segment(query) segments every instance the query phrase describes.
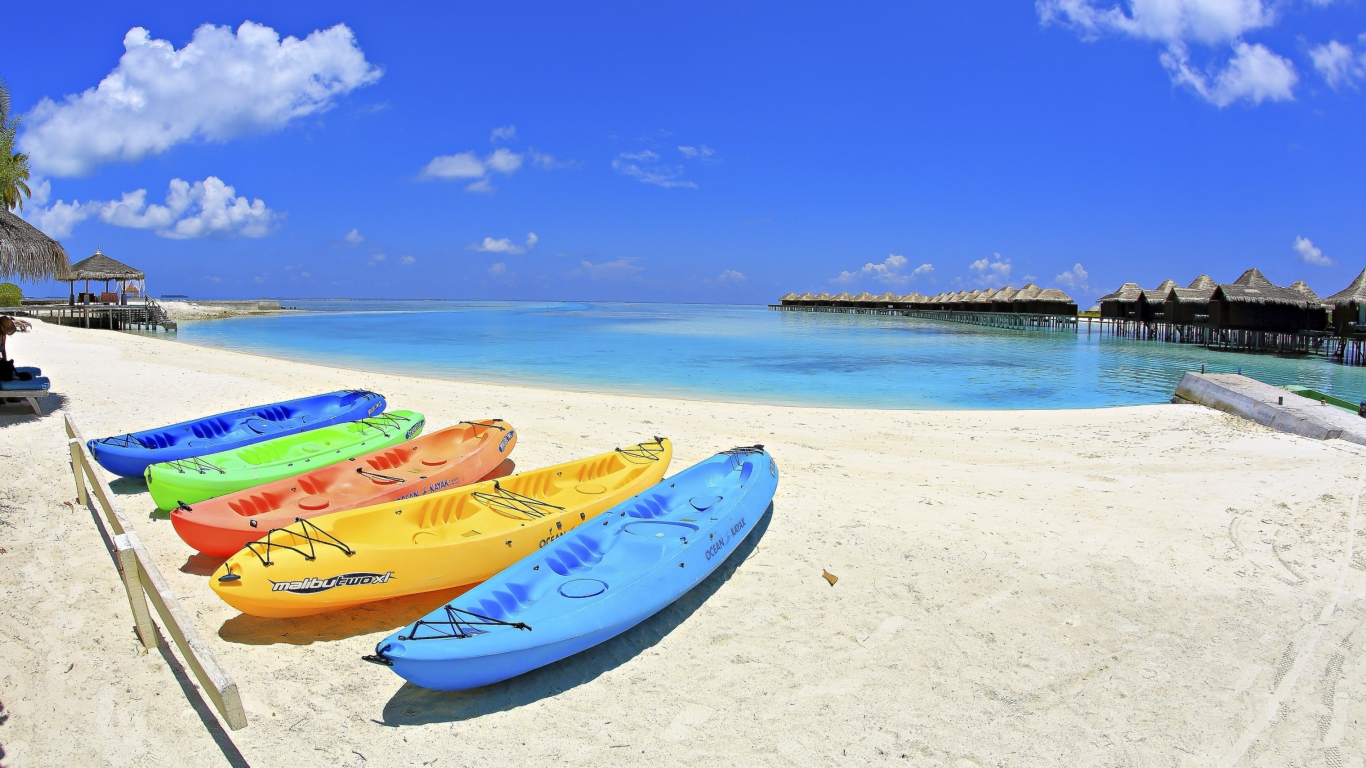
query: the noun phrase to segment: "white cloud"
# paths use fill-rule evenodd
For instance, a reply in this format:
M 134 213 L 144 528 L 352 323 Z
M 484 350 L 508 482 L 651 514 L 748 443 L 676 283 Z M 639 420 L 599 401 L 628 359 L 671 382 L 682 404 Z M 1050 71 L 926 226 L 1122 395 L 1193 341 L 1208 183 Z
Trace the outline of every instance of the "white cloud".
M 1189 86 L 1203 98 L 1219 107 L 1225 107 L 1243 98 L 1256 105 L 1265 100 L 1293 100 L 1293 89 L 1299 78 L 1292 63 L 1260 44 L 1250 45 L 1241 41 L 1234 44 L 1234 55 L 1223 69 L 1208 74 L 1193 67 L 1184 52 L 1167 51 L 1160 58 L 1175 82 Z
M 914 278 L 931 273 L 933 269 L 932 264 L 923 264 L 912 270 L 908 275 L 900 270 L 907 264 L 907 260 L 903 255 L 890 254 L 882 263 L 867 263 L 860 270 L 852 272 L 844 271 L 831 282 L 843 284 L 849 284 L 862 279 L 873 278 L 880 282 L 896 286 L 902 285 L 909 282 Z
M 409 255 L 404 255 L 399 257 L 399 263 L 405 265 L 411 265 L 417 262 L 416 257 Z
M 1008 259 L 1003 259 L 999 253 L 995 253 L 993 258 L 984 258 L 970 264 L 970 270 L 975 276 L 979 283 L 985 286 L 994 286 L 998 287 L 1009 280 L 1012 267 Z
M 387 255 L 383 253 L 377 253 L 370 256 L 367 261 L 367 266 L 376 266 L 382 264 L 387 261 Z
M 476 178 L 484 176 L 487 172 L 484 163 L 472 152 L 461 153 L 434 157 L 424 168 L 421 173 L 421 178 L 440 179 L 465 178 Z
M 1292 246 L 1300 260 L 1305 263 L 1316 266 L 1332 266 L 1336 263 L 1330 258 L 1324 255 L 1321 249 L 1313 245 L 1312 241 L 1308 238 L 1297 236 Z
M 1330 42 L 1310 49 L 1309 53 L 1315 67 L 1328 84 L 1335 89 L 1343 85 L 1353 85 L 1356 80 L 1366 77 L 1366 52 L 1359 59 L 1348 45 L 1335 41 Z
M 481 252 L 509 254 L 521 254 L 533 249 L 539 240 L 538 236 L 533 232 L 529 232 L 523 245 L 519 245 L 513 242 L 508 238 L 499 238 L 485 237 L 481 242 L 470 244 L 467 249 Z
M 613 159 L 611 168 L 624 175 L 636 179 L 641 182 L 667 188 L 697 188 L 696 182 L 681 178 L 683 171 L 682 167 L 668 166 L 660 163 L 660 155 L 650 150 L 644 150 L 639 152 L 623 152 Z
M 1118 4 L 1103 8 L 1094 5 L 1094 0 L 1037 0 L 1036 8 L 1042 23 L 1069 26 L 1088 39 L 1093 39 L 1104 33 L 1119 33 L 1138 38 L 1171 44 L 1193 41 L 1211 45 L 1229 42 L 1252 30 L 1273 25 L 1276 21 L 1275 9 L 1260 0 L 1128 0 L 1128 12 Z
M 715 282 L 722 283 L 734 283 L 743 282 L 748 279 L 744 274 L 736 270 L 725 269 L 715 278 Z
M 508 141 L 516 138 L 516 126 L 511 124 L 506 126 L 497 127 L 492 130 L 490 136 L 490 142 L 495 143 L 502 141 Z
M 498 262 L 491 265 L 487 270 L 488 274 L 496 277 L 504 275 L 506 272 L 506 264 L 502 262 Z
M 54 239 L 61 239 L 69 236 L 74 227 L 94 214 L 99 204 L 82 204 L 77 201 L 66 203 L 59 199 L 51 205 L 46 207 L 31 206 L 20 214 L 36 227 Z
M 474 179 L 465 187 L 466 191 L 484 193 L 496 191 L 490 179 L 493 174 L 511 175 L 521 168 L 528 158 L 537 166 L 547 170 L 567 165 L 556 161 L 551 155 L 534 152 L 520 153 L 501 147 L 481 158 L 474 152 L 470 151 L 434 157 L 419 174 L 420 179 Z
M 125 51 L 117 65 L 97 86 L 57 102 L 45 97 L 27 116 L 20 144 L 38 171 L 55 176 L 78 176 L 113 161 L 136 161 L 188 141 L 220 141 L 279 130 L 294 119 L 329 110 L 342 95 L 380 79 L 381 70 L 367 62 L 350 29 L 343 24 L 312 33 L 305 38 L 281 37 L 273 28 L 246 21 L 234 32 L 229 27 L 206 24 L 196 29 L 190 42 L 178 51 L 169 41 L 153 39 L 145 28 L 133 27 L 124 38 Z
M 1248 44 L 1240 38 L 1248 32 L 1277 24 L 1277 3 L 1261 0 L 1127 0 L 1127 5 L 1096 6 L 1096 0 L 1036 0 L 1036 10 L 1043 25 L 1055 24 L 1073 29 L 1084 39 L 1093 40 L 1108 32 L 1161 43 L 1167 48 L 1159 58 L 1175 84 L 1186 86 L 1211 103 L 1223 108 L 1241 99 L 1256 104 L 1266 101 L 1292 100 L 1298 77 L 1293 63 L 1261 44 Z M 1205 68 L 1192 64 L 1189 47 L 1193 42 L 1207 46 L 1231 45 L 1232 55 L 1222 67 Z
M 1089 275 L 1080 263 L 1076 263 L 1070 270 L 1067 270 L 1055 276 L 1055 282 L 1070 289 L 1087 293 L 1091 293 L 1091 288 L 1088 281 Z
M 580 265 L 590 278 L 594 280 L 624 278 L 633 276 L 642 271 L 643 268 L 633 263 L 633 258 L 621 258 L 612 261 L 594 264 L 586 260 L 581 260 Z
M 359 244 L 364 241 L 365 237 L 356 229 L 354 228 L 344 236 L 345 241 L 354 245 Z
M 236 195 L 235 189 L 214 176 L 192 183 L 176 178 L 171 181 L 163 204 L 148 204 L 146 189 L 124 193 L 119 200 L 64 203 L 61 199 L 46 208 L 35 208 L 29 216 L 38 227 L 53 237 L 66 237 L 76 225 L 89 218 L 97 217 L 106 224 L 127 228 L 155 230 L 157 235 L 173 239 L 192 239 L 206 237 L 262 237 L 269 234 L 280 215 L 267 207 L 264 201 Z
M 711 157 L 715 154 L 713 149 L 706 145 L 700 145 L 699 147 L 687 146 L 679 146 L 678 149 L 683 156 L 690 159 L 707 159 Z
M 521 167 L 523 160 L 521 155 L 504 148 L 498 148 L 485 159 L 485 164 L 490 171 L 505 174 L 513 173 Z

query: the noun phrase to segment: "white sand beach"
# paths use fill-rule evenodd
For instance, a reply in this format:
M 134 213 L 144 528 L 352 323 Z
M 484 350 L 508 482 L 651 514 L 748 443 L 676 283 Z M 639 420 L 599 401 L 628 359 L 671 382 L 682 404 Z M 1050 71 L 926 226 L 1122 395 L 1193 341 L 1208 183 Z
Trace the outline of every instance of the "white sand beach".
M 200 348 L 165 339 L 37 324 L 8 347 L 21 364 L 40 365 L 54 384 L 42 419 L 17 404 L 0 411 L 0 548 L 0 699 L 9 717 L 0 727 L 6 765 L 257 766 L 674 765 L 1362 765 L 1366 753 L 1366 570 L 1366 515 L 1355 508 L 1364 465 L 1361 447 L 1284 435 L 1199 406 L 1173 405 L 1066 411 L 874 411 L 715 403 L 447 381 L 323 367 Z M 764 443 L 784 470 L 771 517 L 703 586 L 627 634 L 571 659 L 486 689 L 457 693 L 426 692 L 361 659 L 378 639 L 450 597 L 429 596 L 305 619 L 265 620 L 240 615 L 213 596 L 206 578 L 219 561 L 191 553 L 139 483 L 114 482 L 122 504 L 185 608 L 241 688 L 250 725 L 225 733 L 205 704 L 185 697 L 186 673 L 159 652 L 142 653 L 118 575 L 90 511 L 75 505 L 62 414 L 72 414 L 88 438 L 121 433 L 249 405 L 350 387 L 379 390 L 393 407 L 423 411 L 431 429 L 471 418 L 503 417 L 520 431 L 514 459 L 525 469 L 576 458 L 662 434 L 676 441 L 675 471 L 736 444 Z

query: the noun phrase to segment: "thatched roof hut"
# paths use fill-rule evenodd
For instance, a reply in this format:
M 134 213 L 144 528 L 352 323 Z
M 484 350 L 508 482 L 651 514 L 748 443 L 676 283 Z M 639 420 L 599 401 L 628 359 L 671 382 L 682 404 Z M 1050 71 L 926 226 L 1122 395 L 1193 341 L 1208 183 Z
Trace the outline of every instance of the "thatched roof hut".
M 1012 311 L 1011 299 L 1020 292 L 1010 286 L 1005 286 L 995 292 L 991 298 L 991 311 L 996 312 L 1008 312 Z
M 1171 292 L 1179 286 L 1175 280 L 1169 279 L 1162 282 L 1156 289 L 1145 289 L 1141 291 L 1136 304 L 1139 318 L 1145 322 L 1166 322 L 1166 304 Z
M 1348 287 L 1322 300 L 1331 308 L 1333 325 L 1338 335 L 1348 335 L 1366 330 L 1366 270 L 1363 270 Z
M 1164 321 L 1169 324 L 1180 325 L 1203 325 L 1209 320 L 1209 301 L 1218 285 L 1209 275 L 1202 274 L 1186 287 L 1176 286 L 1167 295 Z
M 1038 296 L 1041 290 L 1036 284 L 1030 283 L 1021 288 L 1010 300 L 1010 312 L 1019 313 L 1026 313 L 1030 312 L 1030 302 Z
M 1142 288 L 1135 282 L 1126 282 L 1117 290 L 1100 298 L 1098 302 L 1101 308 L 1101 318 L 1138 319 L 1138 312 L 1137 305 L 1142 293 Z
M 105 282 L 105 294 L 113 293 L 121 301 L 124 293 L 145 293 L 144 288 L 141 284 L 145 279 L 144 272 L 104 255 L 98 247 L 95 254 L 73 265 L 63 274 L 56 276 L 56 280 L 70 283 L 71 299 L 74 303 L 76 299 L 74 287 L 77 281 L 84 281 L 85 287 L 83 294 L 93 301 L 109 299 L 90 294 L 90 281 Z M 115 291 L 110 291 L 110 283 L 118 283 Z M 132 281 L 137 281 L 139 286 L 129 286 Z
M 1025 311 L 1035 314 L 1043 314 L 1073 316 L 1077 316 L 1077 306 L 1075 302 L 1068 294 L 1057 288 L 1047 288 L 1039 291 L 1037 295 L 1027 301 L 1027 307 Z
M 63 274 L 70 268 L 68 256 L 60 244 L 8 210 L 0 209 L 0 280 L 21 280 L 35 282 L 51 279 Z
M 1209 317 L 1211 325 L 1222 328 L 1290 333 L 1307 330 L 1323 330 L 1326 322 L 1318 299 L 1311 301 L 1298 289 L 1273 285 L 1256 267 L 1246 271 L 1233 283 L 1219 285 L 1211 296 Z

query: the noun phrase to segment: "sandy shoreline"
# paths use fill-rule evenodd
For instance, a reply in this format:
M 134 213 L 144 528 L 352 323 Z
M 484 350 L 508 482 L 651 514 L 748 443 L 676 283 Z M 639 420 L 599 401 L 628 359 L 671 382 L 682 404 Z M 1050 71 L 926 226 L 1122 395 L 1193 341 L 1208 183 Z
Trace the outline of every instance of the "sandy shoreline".
M 1357 532 L 1366 518 L 1353 510 L 1364 453 L 1359 447 L 1277 433 L 1201 407 L 1169 405 L 1074 411 L 874 411 L 706 402 L 427 379 L 299 364 L 134 335 L 40 325 L 9 345 L 19 362 L 43 366 L 64 409 L 38 420 L 14 405 L 0 412 L 0 457 L 13 476 L 0 490 L 0 699 L 10 716 L 0 729 L 6 764 L 220 765 L 229 762 L 158 654 L 141 655 L 115 569 L 88 511 L 66 505 L 73 495 L 60 414 L 71 412 L 88 437 L 125 432 L 227 409 L 351 386 L 382 391 L 393 407 L 423 411 L 433 428 L 468 418 L 503 417 L 519 428 L 518 465 L 533 468 L 665 434 L 676 442 L 675 472 L 725 447 L 765 443 L 784 470 L 772 517 L 716 575 L 673 607 L 616 640 L 555 666 L 480 691 L 435 695 L 359 659 L 383 635 L 443 601 L 440 595 L 299 621 L 269 621 L 240 616 L 214 597 L 204 580 L 217 561 L 191 555 L 139 484 L 120 481 L 113 488 L 186 608 L 239 684 L 251 724 L 229 738 L 251 765 L 755 764 L 1068 765 L 1360 765 L 1365 752 L 1366 654 L 1366 561 Z M 841 577 L 833 588 L 820 577 L 823 568 Z

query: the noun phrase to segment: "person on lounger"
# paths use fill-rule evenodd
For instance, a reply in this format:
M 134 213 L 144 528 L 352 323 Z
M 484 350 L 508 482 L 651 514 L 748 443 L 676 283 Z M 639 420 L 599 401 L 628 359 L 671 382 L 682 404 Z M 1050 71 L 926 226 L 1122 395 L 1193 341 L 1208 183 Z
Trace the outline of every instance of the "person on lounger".
M 29 330 L 28 324 L 8 316 L 0 316 L 0 381 L 11 381 L 17 378 L 27 380 L 33 378 L 27 373 L 20 373 L 16 374 L 15 365 L 7 356 L 6 344 L 8 337 L 21 330 Z

